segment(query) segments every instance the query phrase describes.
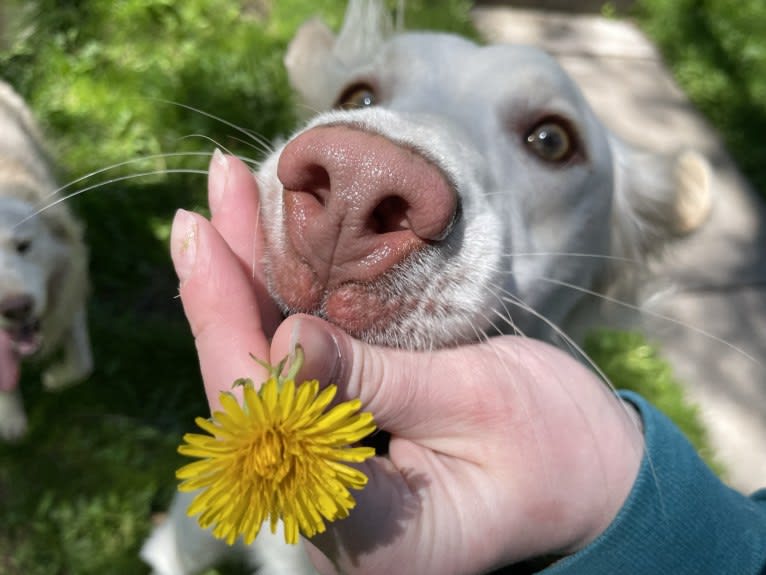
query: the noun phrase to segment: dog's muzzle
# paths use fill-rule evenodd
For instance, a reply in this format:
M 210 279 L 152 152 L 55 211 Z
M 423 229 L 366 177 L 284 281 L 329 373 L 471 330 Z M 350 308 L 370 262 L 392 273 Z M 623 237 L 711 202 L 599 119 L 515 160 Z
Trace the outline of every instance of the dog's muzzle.
M 34 313 L 34 302 L 31 296 L 25 295 L 11 295 L 0 301 L 0 327 L 7 335 L 14 352 L 21 357 L 26 357 L 33 354 L 39 349 L 41 342 L 40 322 Z

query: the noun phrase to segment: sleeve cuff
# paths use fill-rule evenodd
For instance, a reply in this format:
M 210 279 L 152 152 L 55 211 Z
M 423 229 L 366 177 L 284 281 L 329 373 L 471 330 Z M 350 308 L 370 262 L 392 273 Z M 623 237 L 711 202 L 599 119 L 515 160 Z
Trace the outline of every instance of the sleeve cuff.
M 631 392 L 621 392 L 620 397 L 635 406 L 643 422 L 646 450 L 636 482 L 622 509 L 610 526 L 599 538 L 583 550 L 562 560 L 542 571 L 540 575 L 556 575 L 630 573 L 634 575 L 655 575 L 659 573 L 687 574 L 691 575 L 733 573 L 744 575 L 766 573 L 766 498 L 762 491 L 750 499 L 724 485 L 709 469 L 674 424 L 639 395 Z

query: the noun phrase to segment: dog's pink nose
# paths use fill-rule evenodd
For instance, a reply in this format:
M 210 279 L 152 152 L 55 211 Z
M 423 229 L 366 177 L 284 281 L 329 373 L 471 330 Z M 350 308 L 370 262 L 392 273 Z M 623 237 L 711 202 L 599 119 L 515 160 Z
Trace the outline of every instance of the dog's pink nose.
M 278 167 L 278 176 L 283 185 L 287 236 L 297 255 L 312 268 L 316 279 L 328 290 L 347 282 L 364 282 L 375 278 L 427 243 L 442 239 L 447 235 L 455 217 L 458 204 L 455 191 L 438 168 L 418 153 L 378 135 L 343 126 L 326 126 L 311 129 L 291 141 L 282 152 Z
M 31 296 L 23 294 L 12 295 L 0 301 L 0 316 L 9 322 L 21 323 L 30 319 L 33 311 L 34 302 Z

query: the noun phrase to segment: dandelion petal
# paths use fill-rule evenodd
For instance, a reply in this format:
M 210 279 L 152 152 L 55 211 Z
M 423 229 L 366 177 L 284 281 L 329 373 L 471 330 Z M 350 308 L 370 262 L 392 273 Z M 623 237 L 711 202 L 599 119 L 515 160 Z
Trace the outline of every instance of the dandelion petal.
M 188 510 L 190 515 L 197 515 L 201 527 L 211 527 L 214 536 L 232 544 L 241 536 L 247 544 L 254 540 L 267 519 L 273 532 L 282 521 L 286 543 L 297 543 L 301 534 L 310 537 L 325 530 L 325 522 L 345 518 L 356 504 L 348 489 L 361 489 L 367 484 L 367 477 L 363 472 L 342 462 L 361 462 L 375 455 L 372 448 L 350 446 L 376 429 L 371 414 L 358 412 L 362 404 L 358 399 L 341 403 L 327 410 L 338 390 L 333 384 L 320 391 L 316 379 L 299 384 L 273 376 L 257 390 L 252 382 L 242 381 L 244 400 L 242 406 L 232 393 L 222 392 L 220 400 L 222 410 L 214 413 L 211 419 L 196 418 L 197 426 L 210 435 L 186 434 L 178 452 L 198 460 L 181 467 L 176 473 L 182 491 L 199 491 Z

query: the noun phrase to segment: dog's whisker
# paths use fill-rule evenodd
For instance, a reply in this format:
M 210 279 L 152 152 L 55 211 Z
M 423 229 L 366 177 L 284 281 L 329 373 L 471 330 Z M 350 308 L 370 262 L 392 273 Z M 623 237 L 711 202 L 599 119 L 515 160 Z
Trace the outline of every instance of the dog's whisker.
M 515 354 L 514 364 L 519 365 L 523 360 L 523 354 L 531 354 L 538 358 L 538 353 L 533 349 L 524 349 L 526 346 L 521 345 L 512 347 L 512 351 L 505 347 L 500 347 L 495 339 L 491 337 L 486 337 L 483 344 L 487 345 L 494 355 L 506 376 L 503 380 L 516 389 L 515 397 L 517 398 L 518 406 L 521 411 L 527 419 L 530 419 L 532 411 L 529 404 L 528 394 L 517 382 L 514 372 L 508 365 L 506 358 L 511 353 Z M 536 428 L 533 428 L 533 440 L 540 450 L 543 443 Z M 544 479 L 549 482 L 556 480 L 546 473 Z M 561 381 L 557 379 L 559 385 L 563 390 L 565 387 Z M 486 315 L 482 314 L 489 323 L 494 323 Z M 573 398 L 578 410 L 582 410 L 576 402 L 576 398 Z M 525 339 L 526 335 L 519 331 L 521 337 Z
M 502 257 L 511 258 L 534 257 L 564 257 L 590 259 L 613 261 L 623 263 L 627 263 L 642 266 L 646 264 L 640 259 L 614 255 L 578 252 L 540 251 L 534 252 L 506 252 Z
M 231 139 L 258 152 L 266 154 L 266 155 L 271 154 L 274 152 L 273 146 L 264 147 L 264 145 L 255 144 L 244 139 L 236 136 L 230 136 Z M 257 164 L 256 160 L 250 159 L 251 163 Z
M 573 339 L 561 328 L 517 297 L 508 294 L 509 302 L 520 306 L 524 310 L 534 315 L 544 322 L 566 342 L 570 349 L 586 363 L 598 376 L 604 384 L 611 398 L 618 403 L 620 410 L 624 412 L 632 426 L 639 428 L 639 424 L 630 412 L 630 408 L 619 398 L 615 385 L 604 372 Z M 574 396 L 565 385 L 557 378 L 559 389 L 567 395 L 580 413 L 587 424 L 591 434 L 595 434 L 589 418 L 585 414 L 578 397 Z M 654 479 L 655 484 L 659 489 L 659 485 L 652 457 L 644 447 L 642 451 L 646 457 Z M 537 356 L 536 350 L 532 349 L 527 351 Z M 601 473 L 605 476 L 605 472 L 602 463 Z M 662 499 L 662 493 L 659 498 Z
M 95 189 L 124 181 L 146 177 L 169 174 L 184 174 L 207 175 L 209 171 L 200 169 L 186 168 L 172 168 L 170 169 L 156 170 L 127 175 L 114 178 L 83 188 L 79 189 L 56 200 L 42 207 L 15 224 L 14 228 L 19 226 L 31 219 L 55 206 L 67 201 L 84 193 Z
M 191 134 L 183 137 L 182 139 L 191 138 L 200 138 L 208 141 L 230 156 L 235 157 L 245 163 L 255 168 L 261 163 L 257 160 L 234 152 L 216 140 L 204 134 Z M 231 138 L 245 145 L 251 146 L 253 145 L 239 138 L 233 137 Z M 205 153 L 209 156 L 210 154 Z
M 509 304 L 530 314 L 545 323 L 569 348 L 574 354 L 588 361 L 588 357 L 579 345 L 559 325 L 552 321 L 517 295 L 495 283 L 492 287 L 497 290 L 496 297 L 505 304 Z M 512 313 L 508 312 L 509 324 L 511 326 L 510 320 Z
M 506 315 L 496 309 L 492 309 L 492 314 L 490 315 L 483 312 L 479 312 L 479 316 L 484 319 L 491 328 L 498 334 L 507 333 L 504 327 L 495 322 L 499 321 L 508 325 L 514 335 L 523 335 L 511 319 L 510 314 Z M 491 338 L 482 329 L 485 339 L 479 341 L 485 341 Z M 505 302 L 502 303 L 505 307 Z
M 487 332 L 486 329 L 477 327 L 474 322 L 470 322 L 470 326 L 476 337 L 476 341 L 481 342 L 485 342 L 492 338 L 490 336 Z M 482 312 L 479 312 L 478 316 L 482 319 L 497 333 L 502 333 L 502 331 L 494 322 L 491 318 Z
M 244 156 L 237 154 L 236 157 L 243 162 L 248 165 L 254 168 L 256 168 L 261 164 L 258 160 L 251 158 L 247 156 Z
M 518 326 L 513 320 L 513 316 L 507 302 L 503 299 L 502 295 L 505 290 L 498 284 L 489 284 L 493 291 L 493 296 L 504 310 L 501 311 L 493 306 L 492 313 L 500 318 L 510 329 L 512 334 L 527 337 L 525 333 Z M 484 313 L 480 311 L 480 315 L 495 329 L 496 333 L 509 333 L 504 329 L 499 327 Z
M 630 303 L 597 291 L 562 280 L 539 275 L 535 275 L 535 279 L 548 283 L 570 289 L 595 297 L 612 304 L 664 321 L 677 325 L 725 346 L 753 363 L 761 368 L 765 367 L 763 363 L 753 356 L 737 346 L 699 327 L 672 317 L 635 304 Z
M 625 413 L 633 426 L 639 426 L 639 424 L 630 413 L 630 409 L 618 396 L 616 387 L 606 374 L 574 340 L 562 328 L 516 296 L 502 289 L 506 294 L 504 298 L 509 303 L 535 316 L 551 328 L 567 345 L 574 355 L 581 358 L 598 376 L 605 385 L 613 399 L 618 401 L 620 409 Z M 647 458 L 647 462 L 650 468 L 655 484 L 659 487 L 657 476 L 653 460 L 650 454 L 644 449 L 644 454 Z M 560 387 L 570 398 L 579 411 L 582 411 L 577 397 L 572 396 L 567 387 L 559 382 Z M 662 494 L 660 493 L 660 502 L 662 506 Z M 535 350 L 527 350 L 534 354 Z M 584 416 L 585 421 L 589 420 Z
M 148 98 L 153 101 L 179 107 L 199 114 L 219 122 L 243 134 L 254 141 L 257 144 L 263 146 L 263 151 L 268 152 L 270 148 L 269 142 L 261 136 L 249 130 L 213 114 L 190 105 L 161 98 Z
M 520 329 L 513 320 L 506 302 L 501 300 L 503 298 L 498 297 L 504 307 L 505 313 L 493 308 L 492 313 L 502 320 L 512 330 L 511 334 L 523 337 L 527 337 L 523 330 Z M 502 329 L 501 333 L 505 331 Z
M 518 297 L 508 292 L 502 297 L 504 301 L 523 310 L 537 318 L 547 325 L 567 346 L 573 353 L 587 363 L 599 376 L 612 391 L 616 391 L 612 383 L 606 375 L 588 355 L 581 346 L 558 325 L 536 310 Z
M 79 177 L 58 188 L 46 195 L 43 199 L 46 200 L 54 197 L 58 195 L 62 192 L 82 182 L 95 176 L 118 168 L 140 163 L 163 159 L 189 157 L 204 157 L 211 158 L 210 152 L 193 152 L 172 152 L 153 154 L 139 157 L 109 165 Z
M 179 141 L 194 139 L 201 139 L 213 144 L 216 147 L 227 154 L 233 156 L 237 156 L 233 152 L 221 143 L 215 139 L 211 137 L 204 134 L 195 133 L 186 135 L 178 138 Z
M 231 156 L 235 157 L 252 166 L 256 167 L 260 163 L 255 159 L 240 155 L 234 152 L 215 139 L 204 134 L 200 134 L 189 134 L 180 138 L 180 140 L 196 138 L 202 139 L 208 141 L 227 154 Z M 232 136 L 231 139 L 259 151 L 259 148 L 251 143 L 237 137 Z

